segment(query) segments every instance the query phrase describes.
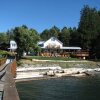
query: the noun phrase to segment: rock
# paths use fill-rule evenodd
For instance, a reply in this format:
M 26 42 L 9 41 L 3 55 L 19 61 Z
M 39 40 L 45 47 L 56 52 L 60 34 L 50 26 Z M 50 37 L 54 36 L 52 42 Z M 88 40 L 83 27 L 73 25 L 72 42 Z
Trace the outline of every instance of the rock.
M 96 74 L 93 72 L 88 71 L 83 73 L 87 76 L 94 76 Z
M 97 64 L 98 67 L 100 67 L 100 64 Z
M 76 68 L 72 68 L 68 69 L 64 69 L 64 73 L 71 74 L 75 74 L 79 73 L 79 70 Z
M 87 69 L 88 72 L 90 72 L 94 71 L 94 69 Z
M 79 70 L 76 74 L 80 74 Z
M 47 72 L 47 75 L 50 76 L 54 76 L 55 74 L 53 70 L 51 70 Z
M 54 73 L 59 73 L 59 70 L 54 70 Z
M 89 76 L 91 75 L 87 72 L 83 72 L 83 74 L 87 75 L 85 76 Z
M 60 73 L 64 73 L 64 70 L 59 70 L 56 72 Z
M 100 68 L 96 68 L 93 70 L 99 72 L 100 70 Z

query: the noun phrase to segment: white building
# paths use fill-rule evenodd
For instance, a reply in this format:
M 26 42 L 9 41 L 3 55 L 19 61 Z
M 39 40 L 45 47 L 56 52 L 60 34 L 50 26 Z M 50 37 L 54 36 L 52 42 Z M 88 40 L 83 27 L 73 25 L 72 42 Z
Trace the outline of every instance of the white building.
M 17 48 L 17 43 L 13 40 L 11 40 L 10 43 L 10 48 L 8 48 L 12 51 L 15 51 Z
M 56 49 L 69 50 L 81 50 L 81 48 L 79 47 L 63 47 L 63 43 L 60 41 L 55 37 L 52 37 L 46 41 L 42 41 L 38 42 L 38 45 L 43 49 L 48 49 L 46 48 L 51 49 Z
M 58 48 L 62 48 L 63 44 L 63 43 L 56 38 L 55 37 L 51 37 L 51 38 L 44 42 L 45 41 L 41 41 L 38 43 L 41 47 L 42 48 L 56 48 L 54 49 Z
M 78 51 L 82 50 L 81 49 L 80 47 L 63 47 L 63 43 L 60 41 L 55 37 L 52 37 L 46 41 L 42 41 L 38 42 L 38 44 L 41 48 L 41 52 L 40 55 L 45 56 L 67 56 L 68 57 L 70 52 L 73 52 L 71 53 Z

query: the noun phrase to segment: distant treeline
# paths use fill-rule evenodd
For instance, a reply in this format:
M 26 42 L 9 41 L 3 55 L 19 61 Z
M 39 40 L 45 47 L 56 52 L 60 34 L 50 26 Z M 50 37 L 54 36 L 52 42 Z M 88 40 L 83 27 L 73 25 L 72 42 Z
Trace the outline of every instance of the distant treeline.
M 80 13 L 80 19 L 79 24 L 77 28 L 75 27 L 73 28 L 69 27 L 71 28 L 66 27 L 66 26 L 61 29 L 60 30 L 57 26 L 53 26 L 53 27 L 49 29 L 45 29 L 42 33 L 38 33 L 35 29 L 30 29 L 25 25 L 19 27 L 15 27 L 15 28 L 8 31 L 5 34 L 3 33 L 0 34 L 0 43 L 5 43 L 9 42 L 10 39 L 14 39 L 17 43 L 18 44 L 18 48 L 17 52 L 21 54 L 22 54 L 23 51 L 29 52 L 27 51 L 32 51 L 34 50 L 35 52 L 40 51 L 40 49 L 37 45 L 37 41 L 42 40 L 44 41 L 48 39 L 53 36 L 57 37 L 60 41 L 62 41 L 64 46 L 78 46 L 82 47 L 83 50 L 87 50 L 90 51 L 91 55 L 91 58 L 97 57 L 95 58 L 100 58 L 100 10 L 95 9 L 97 8 L 92 8 L 87 5 L 85 5 L 82 9 Z

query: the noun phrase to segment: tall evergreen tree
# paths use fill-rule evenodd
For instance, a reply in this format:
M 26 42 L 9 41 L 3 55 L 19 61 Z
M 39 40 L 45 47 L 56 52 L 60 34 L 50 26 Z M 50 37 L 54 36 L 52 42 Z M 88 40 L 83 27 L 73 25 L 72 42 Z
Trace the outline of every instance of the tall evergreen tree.
M 45 41 L 50 38 L 50 31 L 47 29 L 46 29 L 40 34 L 41 40 Z
M 99 58 L 100 58 L 100 11 L 98 11 L 98 14 L 99 16 L 97 20 L 98 22 L 98 34 L 97 38 L 92 41 L 92 50 L 96 57 Z
M 80 38 L 80 34 L 77 30 L 75 26 L 72 30 L 72 28 L 69 28 L 70 34 L 70 46 L 80 46 L 80 40 L 81 42 Z
M 66 28 L 68 27 L 64 27 L 61 31 L 60 36 L 59 34 L 60 38 L 59 36 L 60 41 L 62 41 L 64 46 L 69 46 L 70 36 L 70 31 Z
M 57 37 L 58 38 L 59 37 L 60 29 L 58 27 L 54 26 L 53 27 L 49 29 L 45 29 L 40 35 L 41 39 L 43 40 L 47 40 L 51 37 Z
M 99 22 L 98 21 L 99 17 L 96 9 L 94 8 L 90 8 L 90 7 L 86 5 L 87 6 L 83 6 L 85 7 L 81 10 L 81 16 L 79 24 L 78 30 L 80 34 L 81 41 L 81 45 L 83 48 L 84 49 L 89 49 L 89 50 L 93 47 L 91 46 L 92 44 L 92 40 L 96 39 L 98 35 L 98 31 L 99 27 L 98 26 Z
M 50 30 L 50 37 L 58 37 L 58 32 L 57 31 L 59 30 L 56 30 L 56 27 L 52 27 Z

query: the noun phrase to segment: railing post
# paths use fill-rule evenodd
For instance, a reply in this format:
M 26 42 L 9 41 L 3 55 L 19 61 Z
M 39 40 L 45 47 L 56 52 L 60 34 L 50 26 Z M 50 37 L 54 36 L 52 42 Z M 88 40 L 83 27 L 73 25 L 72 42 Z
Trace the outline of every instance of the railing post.
M 16 78 L 16 70 L 17 64 L 16 63 L 16 59 L 14 59 L 11 65 L 11 72 L 13 76 L 13 78 Z

